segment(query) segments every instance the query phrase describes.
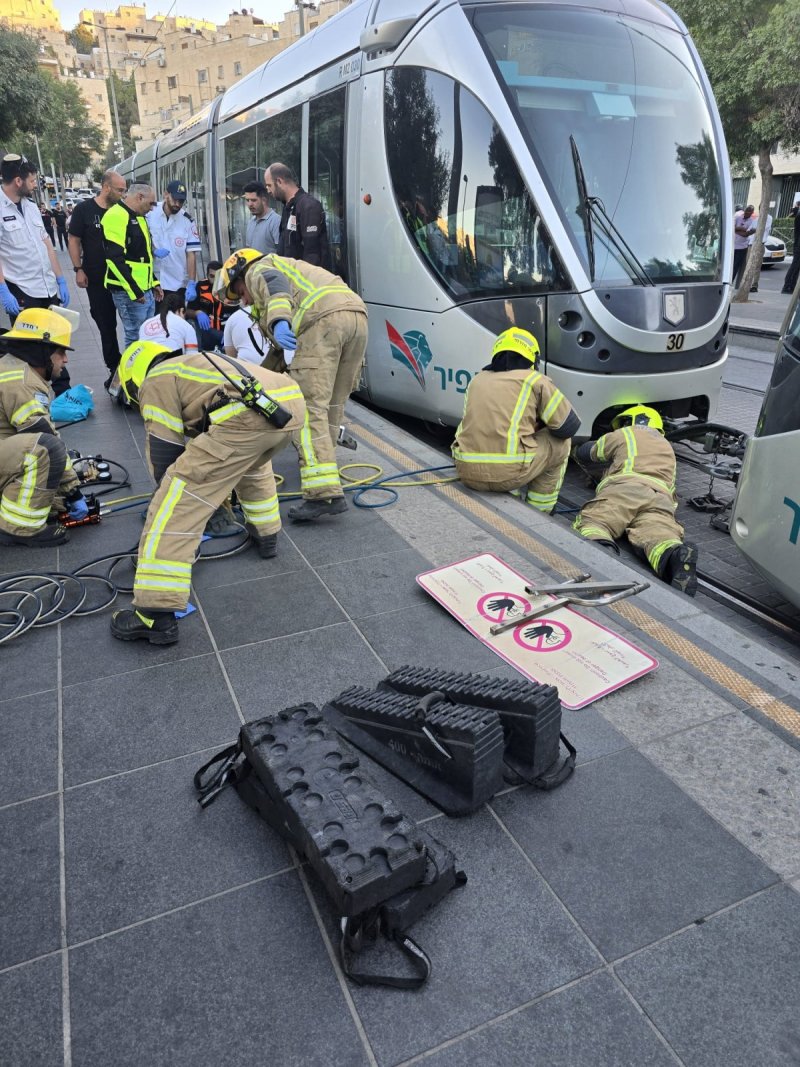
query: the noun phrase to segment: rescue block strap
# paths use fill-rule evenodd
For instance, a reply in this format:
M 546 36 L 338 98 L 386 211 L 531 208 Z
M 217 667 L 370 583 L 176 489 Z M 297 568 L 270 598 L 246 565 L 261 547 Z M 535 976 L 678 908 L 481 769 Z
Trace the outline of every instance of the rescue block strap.
M 569 741 L 564 734 L 560 732 L 559 736 L 560 740 L 568 751 L 568 755 L 556 771 L 544 774 L 532 779 L 525 777 L 515 768 L 511 767 L 504 760 L 506 767 L 526 784 L 545 791 L 549 791 L 560 785 L 571 775 L 575 768 L 577 752 L 575 748 Z
M 353 969 L 352 955 L 360 950 L 363 943 L 364 929 L 368 921 L 363 915 L 354 918 L 343 917 L 340 921 L 342 937 L 340 943 L 340 958 L 343 971 L 351 980 L 360 985 L 376 985 L 409 990 L 419 989 L 428 979 L 432 967 L 431 960 L 421 947 L 406 933 L 397 931 L 386 938 L 397 944 L 400 950 L 407 958 L 416 972 L 415 976 L 398 976 L 370 973 Z
M 240 742 L 238 741 L 216 754 L 196 772 L 193 779 L 195 787 L 198 791 L 198 801 L 203 809 L 211 804 L 224 789 L 233 782 L 236 776 L 236 764 L 242 750 Z M 208 779 L 204 782 L 204 774 L 216 764 L 220 764 Z

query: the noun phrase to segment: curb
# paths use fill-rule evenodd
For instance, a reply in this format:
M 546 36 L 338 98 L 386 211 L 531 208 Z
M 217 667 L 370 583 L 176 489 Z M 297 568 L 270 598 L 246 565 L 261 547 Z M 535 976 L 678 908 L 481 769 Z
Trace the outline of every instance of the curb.
M 728 332 L 764 338 L 777 341 L 780 336 L 779 330 L 772 328 L 762 328 L 762 327 L 730 323 Z

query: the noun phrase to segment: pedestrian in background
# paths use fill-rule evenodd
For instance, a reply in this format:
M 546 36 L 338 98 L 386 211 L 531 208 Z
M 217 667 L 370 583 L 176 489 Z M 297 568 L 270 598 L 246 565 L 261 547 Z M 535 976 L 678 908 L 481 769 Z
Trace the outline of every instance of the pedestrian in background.
M 61 251 L 68 245 L 67 230 L 67 215 L 62 202 L 59 202 L 56 206 L 52 213 L 56 228 L 58 238 L 59 248 Z
M 37 168 L 19 155 L 9 154 L 0 161 L 0 301 L 12 324 L 22 309 L 45 308 L 52 304 L 69 306 L 69 294 L 66 281 L 59 266 L 54 247 L 47 235 L 39 208 L 31 198 L 37 186 Z
M 794 229 L 792 263 L 785 277 L 782 292 L 785 294 L 792 294 L 794 290 L 800 270 L 800 202 L 797 202 L 789 214 L 794 218 Z
M 43 224 L 53 246 L 55 246 L 55 235 L 53 225 L 53 218 L 52 213 L 47 206 L 43 205 L 40 210 L 41 212 Z
M 330 262 L 325 212 L 321 202 L 299 186 L 291 170 L 284 163 L 273 163 L 265 171 L 265 186 L 269 195 L 284 204 L 280 225 L 280 236 L 278 254 L 297 259 L 328 269 Z
M 102 224 L 104 213 L 125 196 L 127 185 L 123 177 L 112 169 L 103 173 L 99 195 L 79 202 L 70 219 L 68 247 L 78 287 L 87 291 L 91 315 L 100 333 L 103 359 L 109 373 L 103 387 L 108 388 L 119 363 L 120 355 L 117 336 L 117 315 L 111 291 L 105 287 L 106 255 Z
M 246 231 L 245 246 L 256 249 L 264 254 L 277 253 L 280 239 L 280 216 L 270 207 L 266 185 L 256 181 L 246 185 L 243 190 L 245 202 L 251 215 Z
M 126 347 L 138 341 L 140 325 L 154 314 L 155 301 L 164 297 L 154 275 L 152 246 L 149 229 L 145 217 L 155 203 L 154 191 L 150 185 L 134 184 L 129 188 L 125 197 L 106 211 L 101 220 L 106 258 L 105 286 L 110 292 L 124 329 Z
M 732 286 L 734 290 L 738 289 L 744 271 L 752 236 L 757 226 L 757 218 L 754 205 L 747 205 L 744 210 L 736 213 L 734 217 L 734 250 Z
M 180 181 L 173 181 L 168 184 L 163 199 L 148 213 L 147 222 L 150 230 L 156 263 L 155 270 L 162 290 L 165 296 L 171 293 L 179 294 L 191 303 L 196 297 L 196 255 L 201 246 L 196 224 L 184 209 L 187 193 L 186 186 Z

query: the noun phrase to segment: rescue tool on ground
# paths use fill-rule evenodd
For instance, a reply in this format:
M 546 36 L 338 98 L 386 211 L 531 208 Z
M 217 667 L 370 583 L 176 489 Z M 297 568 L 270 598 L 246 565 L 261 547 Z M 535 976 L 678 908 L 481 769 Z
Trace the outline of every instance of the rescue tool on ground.
M 570 605 L 576 605 L 595 608 L 609 605 L 649 589 L 649 582 L 616 583 L 612 582 L 592 582 L 590 574 L 584 574 L 555 585 L 534 587 L 525 586 L 525 592 L 532 596 L 545 598 L 543 602 L 527 611 L 517 614 L 491 626 L 489 631 L 493 635 L 498 635 L 543 615 L 548 615 L 559 608 Z M 557 599 L 550 599 L 551 595 L 556 595 Z

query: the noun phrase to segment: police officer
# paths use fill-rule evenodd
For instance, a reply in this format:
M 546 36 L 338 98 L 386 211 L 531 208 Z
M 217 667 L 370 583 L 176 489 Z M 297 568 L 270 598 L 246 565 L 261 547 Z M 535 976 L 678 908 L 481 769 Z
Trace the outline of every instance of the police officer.
M 69 292 L 55 253 L 44 226 L 40 210 L 31 198 L 37 184 L 36 167 L 19 155 L 6 155 L 0 162 L 0 302 L 7 313 L 12 324 L 22 308 L 45 308 L 52 304 L 69 305 Z
M 304 424 L 305 406 L 299 387 L 286 377 L 260 367 L 242 365 L 219 354 L 176 354 L 158 343 L 144 341 L 132 346 L 121 355 L 120 382 L 130 402 L 138 405 L 146 425 L 148 462 L 159 487 L 150 504 L 139 544 L 132 610 L 116 612 L 111 622 L 112 635 L 122 640 L 144 639 L 153 644 L 172 644 L 179 639 L 174 613 L 187 608 L 192 566 L 207 520 L 235 489 L 249 532 L 262 558 L 275 557 L 281 521 L 271 459 Z M 281 428 L 244 403 L 237 385 L 248 373 L 290 418 Z
M 71 325 L 64 315 L 45 309 L 31 309 L 20 312 L 13 329 L 0 336 L 0 545 L 44 547 L 63 543 L 69 539 L 64 528 L 56 523 L 48 524 L 48 518 L 67 509 L 70 518 L 80 519 L 88 515 L 88 508 L 65 448 L 51 420 L 49 406 L 53 396 L 49 383 L 55 371 L 60 371 L 66 363 L 71 339 Z
M 565 397 L 550 379 L 536 369 L 539 353 L 538 341 L 529 331 L 514 327 L 500 333 L 495 342 L 490 363 L 471 381 L 466 394 L 464 415 L 458 428 L 452 450 L 458 475 L 464 484 L 476 490 L 504 492 L 518 490 L 522 499 L 543 513 L 550 513 L 555 506 L 569 459 L 570 439 L 579 429 L 580 420 Z
M 155 202 L 152 188 L 145 184 L 132 184 L 121 201 L 108 208 L 101 220 L 106 256 L 105 286 L 109 289 L 124 329 L 126 347 L 136 342 L 142 323 L 154 315 L 155 300 L 161 300 L 162 292 L 154 276 L 152 242 L 145 217 Z
M 291 169 L 282 163 L 274 163 L 265 169 L 265 186 L 268 194 L 284 204 L 280 222 L 278 249 L 278 254 L 298 259 L 311 264 L 328 268 L 330 262 L 325 211 L 320 201 L 298 185 Z
M 684 529 L 675 519 L 677 500 L 675 493 L 676 461 L 672 446 L 664 439 L 662 418 L 655 409 L 638 404 L 623 411 L 612 420 L 612 431 L 596 441 L 589 441 L 579 446 L 575 453 L 578 463 L 599 463 L 607 468 L 606 475 L 598 485 L 594 498 L 585 505 L 572 526 L 583 537 L 616 549 L 615 540 L 625 534 L 636 553 L 646 559 L 657 576 L 692 597 L 697 589 L 696 569 L 697 547 L 683 541 Z
M 171 181 L 168 185 L 163 199 L 147 215 L 156 261 L 156 271 L 164 296 L 179 293 L 188 303 L 195 300 L 197 295 L 196 257 L 201 246 L 196 224 L 184 209 L 187 193 L 185 184 L 180 181 Z M 161 309 L 156 306 L 156 314 Z
M 217 276 L 216 290 L 218 297 L 239 298 L 249 304 L 263 334 L 283 349 L 283 360 L 302 391 L 307 407 L 307 421 L 294 440 L 299 456 L 303 502 L 289 510 L 289 518 L 296 522 L 312 521 L 322 516 L 343 513 L 347 507 L 338 472 L 335 451 L 346 400 L 356 385 L 363 362 L 367 338 L 367 312 L 363 301 L 336 276 L 320 267 L 275 255 L 263 256 L 255 249 L 241 249 L 230 256 Z

